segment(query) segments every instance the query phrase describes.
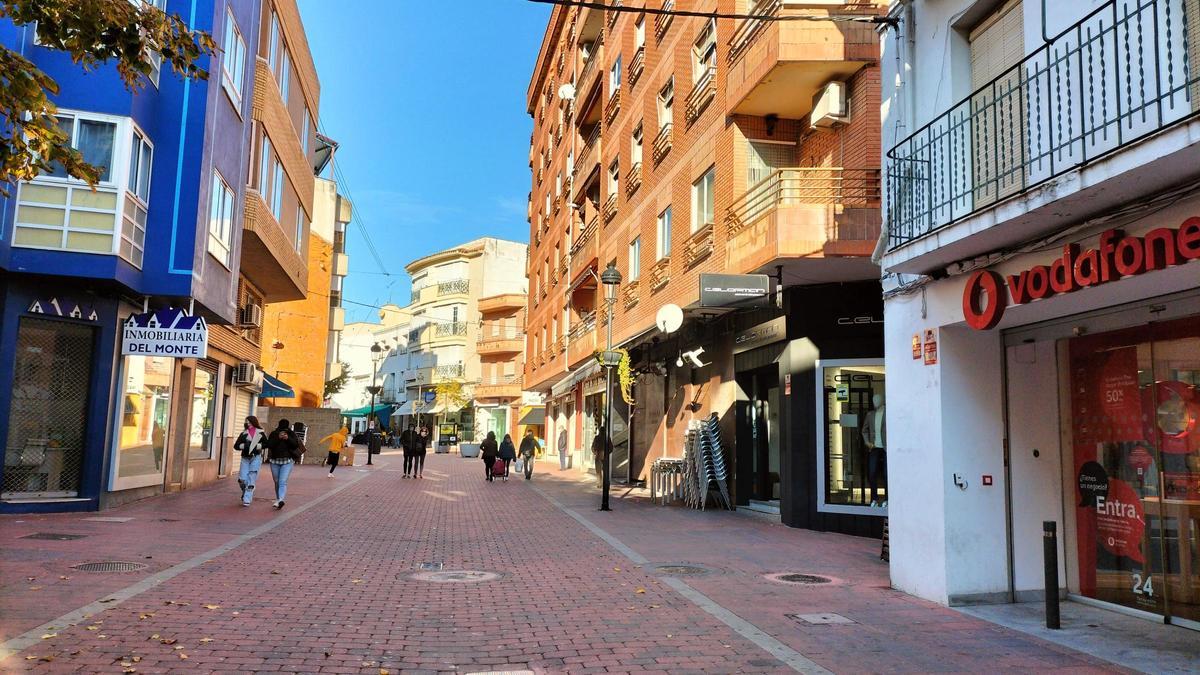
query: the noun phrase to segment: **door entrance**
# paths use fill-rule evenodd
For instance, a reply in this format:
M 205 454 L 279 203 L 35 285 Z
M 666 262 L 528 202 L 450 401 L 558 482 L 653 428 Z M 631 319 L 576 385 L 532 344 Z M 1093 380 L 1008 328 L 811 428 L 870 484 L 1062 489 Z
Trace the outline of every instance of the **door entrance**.
M 1080 589 L 1082 595 L 1166 616 L 1174 622 L 1200 627 L 1200 436 L 1200 316 L 1071 339 L 1069 345 L 1071 427 Z
M 779 416 L 780 406 L 778 369 L 772 366 L 754 370 L 738 376 L 739 383 L 749 399 L 738 406 L 738 460 L 736 468 L 739 493 L 738 502 L 744 504 L 754 501 L 772 503 L 777 506 L 781 496 L 780 475 L 780 433 Z

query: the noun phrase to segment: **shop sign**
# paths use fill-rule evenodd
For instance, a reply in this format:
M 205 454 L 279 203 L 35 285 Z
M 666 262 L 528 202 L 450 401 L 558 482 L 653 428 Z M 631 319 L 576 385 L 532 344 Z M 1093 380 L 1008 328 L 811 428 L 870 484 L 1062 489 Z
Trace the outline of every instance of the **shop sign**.
M 924 365 L 935 365 L 938 359 L 936 331 L 933 329 L 926 329 L 925 334 L 923 347 Z
M 89 308 L 85 310 L 77 303 L 69 301 L 62 303 L 55 296 L 45 300 L 34 300 L 26 311 L 31 314 L 48 314 L 60 317 L 92 321 L 98 321 L 98 315 L 95 309 Z
M 770 278 L 766 275 L 759 275 L 700 274 L 700 287 L 699 306 L 706 307 L 756 308 L 767 306 L 770 287 Z
M 426 391 L 423 395 L 424 401 L 426 404 L 430 404 L 434 402 L 436 398 L 436 391 Z
M 207 354 L 207 325 L 203 317 L 187 315 L 182 309 L 171 308 L 158 311 L 131 315 L 124 323 L 122 334 L 122 354 L 129 356 L 148 356 L 178 358 L 205 358 Z
M 992 270 L 979 270 L 970 275 L 964 289 L 962 303 L 964 317 L 969 326 L 978 330 L 992 329 L 1000 322 L 1007 306 L 1026 304 L 1058 294 L 1068 293 L 1151 271 L 1184 264 L 1200 257 L 1200 216 L 1185 221 L 1178 229 L 1160 228 L 1152 230 L 1143 237 L 1128 236 L 1120 229 L 1110 229 L 1100 235 L 1098 248 L 1081 251 L 1077 243 L 1063 246 L 1061 257 L 1049 265 L 1038 265 L 1006 277 Z
M 733 353 L 736 354 L 744 352 L 785 339 L 786 335 L 786 316 L 781 316 L 743 331 L 735 335 L 733 343 Z

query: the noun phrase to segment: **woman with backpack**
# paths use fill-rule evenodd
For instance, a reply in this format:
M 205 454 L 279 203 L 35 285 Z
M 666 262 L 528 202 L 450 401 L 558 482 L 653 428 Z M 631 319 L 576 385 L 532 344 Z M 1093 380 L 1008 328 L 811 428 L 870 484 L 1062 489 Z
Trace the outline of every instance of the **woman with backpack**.
M 510 465 L 516 458 L 516 449 L 510 436 L 506 433 L 499 447 L 499 458 L 503 460 L 504 466 L 503 480 L 507 481 L 509 474 Z
M 267 458 L 274 481 L 277 498 L 272 507 L 276 509 L 282 509 L 285 503 L 288 480 L 295 464 L 299 461 L 302 456 L 301 445 L 296 434 L 291 430 L 289 420 L 283 419 L 278 422 L 276 430 L 271 433 L 266 442 Z
M 494 431 L 489 431 L 485 439 L 480 445 L 480 451 L 485 467 L 485 477 L 488 482 L 492 482 L 494 477 L 494 466 L 499 454 L 499 450 Z
M 251 504 L 258 475 L 261 468 L 263 451 L 266 438 L 266 433 L 261 427 L 257 417 L 252 415 L 245 418 L 244 423 L 244 430 L 235 441 L 234 448 L 239 451 L 241 458 L 238 482 L 241 489 L 241 505 L 248 508 Z

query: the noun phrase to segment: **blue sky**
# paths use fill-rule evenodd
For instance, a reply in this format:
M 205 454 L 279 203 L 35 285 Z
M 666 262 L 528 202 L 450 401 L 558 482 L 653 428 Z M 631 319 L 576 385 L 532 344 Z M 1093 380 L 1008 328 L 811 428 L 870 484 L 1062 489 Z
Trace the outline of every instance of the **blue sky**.
M 402 266 L 419 257 L 485 235 L 523 241 L 529 239 L 525 211 L 529 188 L 528 151 L 532 122 L 525 110 L 525 93 L 551 7 L 522 0 L 298 0 L 321 83 L 320 130 L 340 143 L 337 160 L 358 217 L 369 232 L 390 277 L 381 274 L 357 225 L 351 224 L 347 237 L 351 271 L 343 298 L 369 304 L 407 304 L 410 284 Z M 375 320 L 375 310 L 347 303 L 347 321 Z

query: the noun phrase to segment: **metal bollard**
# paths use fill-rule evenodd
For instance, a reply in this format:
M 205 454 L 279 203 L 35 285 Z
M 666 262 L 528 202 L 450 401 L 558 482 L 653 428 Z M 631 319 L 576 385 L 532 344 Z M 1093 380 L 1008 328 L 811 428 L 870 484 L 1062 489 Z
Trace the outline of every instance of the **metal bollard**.
M 1057 527 L 1055 521 L 1043 521 L 1045 600 L 1045 621 L 1047 629 L 1060 629 L 1060 611 L 1059 592 Z

